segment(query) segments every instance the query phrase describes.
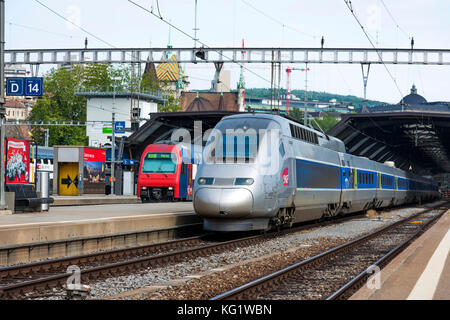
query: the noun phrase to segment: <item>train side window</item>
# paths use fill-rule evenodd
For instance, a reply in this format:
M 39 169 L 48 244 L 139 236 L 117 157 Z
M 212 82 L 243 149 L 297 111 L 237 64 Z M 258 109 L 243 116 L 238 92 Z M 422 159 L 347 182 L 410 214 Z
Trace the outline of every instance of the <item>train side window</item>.
M 282 141 L 280 144 L 279 151 L 281 155 L 281 157 L 284 157 L 285 153 L 285 151 L 284 146 Z

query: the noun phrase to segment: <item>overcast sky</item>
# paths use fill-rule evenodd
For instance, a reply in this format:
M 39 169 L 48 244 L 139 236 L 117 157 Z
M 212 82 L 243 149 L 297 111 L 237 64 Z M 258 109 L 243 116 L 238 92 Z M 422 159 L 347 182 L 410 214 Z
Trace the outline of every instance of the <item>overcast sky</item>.
M 296 0 L 198 0 L 198 38 L 209 46 L 239 47 L 243 38 L 248 47 L 303 47 L 320 46 L 321 36 L 325 37 L 325 47 L 372 47 L 346 6 L 344 0 L 318 0 L 314 1 Z M 379 47 L 410 48 L 410 36 L 414 36 L 415 48 L 450 48 L 450 0 L 352 0 L 353 7 L 356 14 Z M 169 43 L 169 27 L 162 21 L 125 0 L 38 0 L 105 41 L 117 47 L 164 47 Z M 84 47 L 84 37 L 89 37 L 89 47 L 106 47 L 107 45 L 86 34 L 50 11 L 34 0 L 6 0 L 6 48 L 75 48 Z M 450 67 L 446 66 L 401 66 L 387 65 L 404 95 L 408 94 L 413 83 L 428 101 L 450 101 L 449 78 Z M 363 85 L 360 65 L 327 65 L 309 64 L 311 70 L 308 74 L 308 90 L 363 96 Z M 195 0 L 159 0 L 159 9 L 162 17 L 193 36 Z M 397 103 L 401 96 L 394 83 L 382 65 L 371 65 L 367 95 L 369 99 Z M 191 65 L 186 66 L 191 82 L 191 89 L 207 89 L 214 74 L 213 66 L 203 64 Z M 270 87 L 270 66 L 249 64 L 248 67 L 269 81 L 265 81 L 247 72 L 245 76 L 247 88 Z M 193 40 L 172 29 L 171 34 L 171 44 L 175 47 L 193 47 Z M 305 76 L 302 71 L 292 72 L 291 89 L 305 89 Z M 227 63 L 223 68 L 231 70 L 231 86 L 235 89 L 239 76 L 239 66 Z M 156 0 L 134 0 L 149 9 L 153 6 L 154 12 L 158 12 Z M 281 83 L 285 88 L 285 71 Z M 289 65 L 293 67 L 304 67 L 304 65 Z

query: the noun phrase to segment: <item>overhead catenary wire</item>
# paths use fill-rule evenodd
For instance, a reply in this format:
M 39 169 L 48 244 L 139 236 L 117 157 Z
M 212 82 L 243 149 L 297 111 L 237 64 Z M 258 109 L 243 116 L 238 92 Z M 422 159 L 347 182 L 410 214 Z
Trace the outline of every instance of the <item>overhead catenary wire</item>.
M 412 36 L 408 35 L 408 34 L 399 24 L 392 14 L 383 0 L 380 0 L 382 4 L 385 9 L 396 26 L 398 30 L 399 30 L 410 40 L 412 40 Z M 425 92 L 424 88 L 420 71 L 420 66 L 416 66 L 416 71 L 418 72 L 421 83 L 423 93 L 424 92 Z
M 409 39 L 411 39 L 411 38 L 405 31 L 398 23 L 386 5 L 383 0 L 380 0 L 383 6 L 387 12 L 398 29 Z
M 316 36 L 299 30 L 293 27 L 289 26 L 275 18 L 271 16 L 244 0 L 241 0 L 241 2 L 242 2 L 249 7 L 258 12 L 267 18 L 276 23 L 280 25 L 284 28 L 286 28 L 301 34 L 315 39 L 317 37 Z
M 199 43 L 205 48 L 211 49 L 215 51 L 225 58 L 240 66 L 249 72 L 268 83 L 272 82 L 264 77 L 248 68 L 244 65 L 240 63 L 235 61 L 231 58 L 225 55 L 221 52 L 212 48 L 205 43 L 198 39 L 196 39 L 192 36 L 183 30 L 179 28 L 170 22 L 166 20 L 160 15 L 158 15 L 139 4 L 131 0 L 128 0 L 128 2 L 158 18 L 159 19 L 179 32 L 192 39 L 192 40 L 196 40 Z
M 24 28 L 41 32 L 55 35 L 73 39 L 74 38 L 83 38 L 85 37 L 78 36 L 74 36 L 61 33 L 59 33 L 43 29 L 31 26 L 24 25 L 11 22 L 7 21 L 10 26 L 15 26 Z
M 376 52 L 378 56 L 380 61 L 383 65 L 390 77 L 393 81 L 401 97 L 401 101 L 403 101 L 404 96 L 395 78 L 390 71 L 384 62 L 380 53 L 378 49 L 374 44 L 365 29 L 361 22 L 360 22 L 353 9 L 352 4 L 350 0 L 344 0 L 344 2 L 357 22 L 363 32 Z
M 111 47 L 116 48 L 118 48 L 117 47 L 110 43 L 102 39 L 94 34 L 90 32 L 84 28 L 71 21 L 65 17 L 38 0 L 33 0 L 62 19 L 78 28 L 79 29 L 91 36 L 103 43 Z

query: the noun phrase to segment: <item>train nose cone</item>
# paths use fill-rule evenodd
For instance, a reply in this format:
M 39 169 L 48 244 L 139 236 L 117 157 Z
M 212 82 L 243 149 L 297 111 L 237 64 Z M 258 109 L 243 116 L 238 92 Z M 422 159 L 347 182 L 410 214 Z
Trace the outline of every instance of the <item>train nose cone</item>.
M 194 202 L 194 208 L 197 214 L 207 217 L 222 217 L 237 218 L 247 216 L 252 212 L 253 204 L 253 195 L 249 190 L 242 188 L 223 189 L 205 188 L 201 188 L 195 193 Z

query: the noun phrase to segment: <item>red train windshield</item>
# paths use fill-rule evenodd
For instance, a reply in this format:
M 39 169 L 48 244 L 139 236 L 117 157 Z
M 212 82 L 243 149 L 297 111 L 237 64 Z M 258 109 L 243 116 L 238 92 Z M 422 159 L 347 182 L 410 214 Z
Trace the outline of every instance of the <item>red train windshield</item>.
M 171 174 L 175 173 L 177 164 L 176 161 L 176 155 L 171 153 L 147 153 L 144 160 L 142 167 L 142 173 L 156 173 Z

